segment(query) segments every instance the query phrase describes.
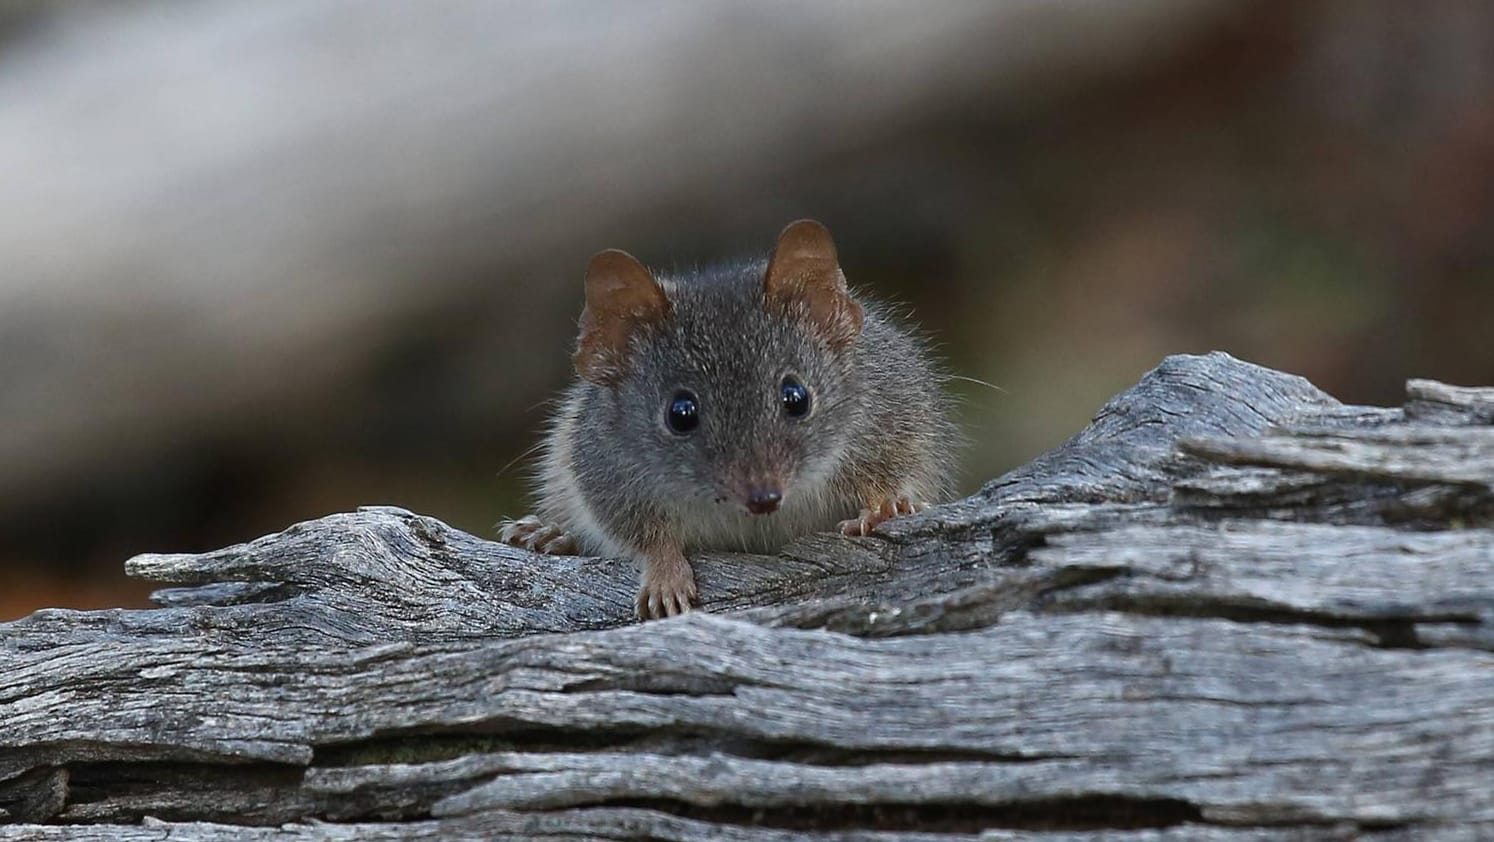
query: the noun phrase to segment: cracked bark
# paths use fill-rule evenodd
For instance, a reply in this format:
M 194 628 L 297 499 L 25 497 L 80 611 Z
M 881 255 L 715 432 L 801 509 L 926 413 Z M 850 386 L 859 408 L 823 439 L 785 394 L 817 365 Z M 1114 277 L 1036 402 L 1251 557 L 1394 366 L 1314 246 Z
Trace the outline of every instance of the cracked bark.
M 654 839 L 993 839 L 1479 839 L 1494 833 L 1494 709 L 1494 391 L 1412 381 L 1404 410 L 1345 407 L 1301 379 L 1216 355 L 1169 358 L 1064 445 L 963 500 L 887 524 L 875 538 L 810 535 L 777 557 L 718 554 L 697 562 L 706 611 L 673 621 L 633 624 L 634 571 L 618 560 L 535 557 L 398 509 L 372 508 L 311 521 L 251 543 L 199 555 L 146 555 L 127 562 L 131 573 L 171 584 L 150 611 L 44 611 L 4 627 L 0 713 L 0 839 L 420 839 L 444 837 Z

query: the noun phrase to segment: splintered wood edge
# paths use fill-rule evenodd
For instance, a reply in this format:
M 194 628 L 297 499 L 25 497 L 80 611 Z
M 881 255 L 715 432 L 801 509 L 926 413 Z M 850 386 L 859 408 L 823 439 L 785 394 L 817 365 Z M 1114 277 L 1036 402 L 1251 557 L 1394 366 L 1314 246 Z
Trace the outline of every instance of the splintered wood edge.
M 0 838 L 129 838 L 136 831 L 194 838 L 433 838 L 443 834 L 762 839 L 835 838 L 837 827 L 871 839 L 969 838 L 981 828 L 1005 828 L 1012 838 L 1105 838 L 1141 817 L 1165 839 L 1268 838 L 1274 826 L 1297 840 L 1336 823 L 1405 829 L 1424 839 L 1451 828 L 1475 838 L 1494 811 L 1486 780 L 1490 711 L 1494 599 L 1487 584 L 1494 534 L 1488 527 L 1422 533 L 1383 526 L 1353 498 L 1381 479 L 1212 462 L 1177 463 L 1211 445 L 1341 438 L 1381 446 L 1489 444 L 1479 427 L 1402 434 L 1418 421 L 1395 411 L 1341 406 L 1300 379 L 1214 355 L 1171 359 L 1107 406 L 1084 434 L 972 496 L 864 539 L 810 536 L 778 558 L 708 556 L 698 565 L 727 615 L 627 626 L 631 569 L 600 560 L 544 558 L 494 544 L 400 509 L 373 508 L 308 522 L 250 543 L 199 555 L 150 553 L 130 561 L 130 572 L 199 586 L 162 592 L 175 607 L 141 612 L 44 612 L 10 626 L 8 669 L 0 677 L 0 804 L 13 816 L 107 825 L 0 825 Z M 1374 499 L 1442 518 L 1444 496 L 1474 493 L 1437 482 L 1423 488 L 1379 488 Z M 171 822 L 119 825 L 154 813 L 212 818 L 211 802 L 236 821 L 293 822 L 312 815 L 354 822 L 262 828 Z M 1228 763 L 1212 746 L 1231 744 L 1243 715 L 1255 742 L 1287 734 L 1296 770 L 1262 742 Z M 1260 517 L 1276 498 L 1326 521 L 1297 524 Z M 1095 826 L 1054 836 L 1042 825 L 1088 809 Z M 156 785 L 113 791 L 109 782 L 138 762 Z M 1353 798 L 1339 790 L 1342 745 L 1355 745 Z M 1437 763 L 1437 778 L 1401 779 L 1421 763 Z M 1488 505 L 1478 494 L 1452 500 L 1466 513 Z M 97 791 L 90 801 L 68 802 L 69 785 Z M 1181 489 L 1191 508 L 1168 503 L 1166 488 Z M 1391 738 L 1408 727 L 1421 735 L 1410 744 Z M 1186 436 L 1225 426 L 1233 436 Z

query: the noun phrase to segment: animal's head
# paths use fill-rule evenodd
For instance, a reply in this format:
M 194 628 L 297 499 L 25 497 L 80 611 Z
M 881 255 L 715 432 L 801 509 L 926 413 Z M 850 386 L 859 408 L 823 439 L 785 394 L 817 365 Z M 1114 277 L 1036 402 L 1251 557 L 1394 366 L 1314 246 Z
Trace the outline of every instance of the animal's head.
M 719 267 L 684 279 L 657 278 L 628 253 L 609 249 L 593 257 L 586 272 L 586 303 L 574 363 L 579 376 L 613 394 L 605 426 L 616 440 L 604 446 L 631 449 L 649 463 L 649 478 L 659 492 L 693 504 L 704 498 L 766 516 L 830 479 L 857 413 L 855 357 L 864 317 L 862 306 L 850 295 L 829 231 L 816 221 L 800 220 L 783 229 L 768 260 Z

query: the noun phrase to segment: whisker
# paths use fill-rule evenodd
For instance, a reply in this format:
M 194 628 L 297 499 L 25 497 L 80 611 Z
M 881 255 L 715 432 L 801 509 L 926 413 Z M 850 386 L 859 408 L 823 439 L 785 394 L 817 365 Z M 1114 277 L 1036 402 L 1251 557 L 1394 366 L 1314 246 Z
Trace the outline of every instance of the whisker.
M 496 478 L 500 477 L 516 464 L 527 457 L 544 447 L 545 442 L 542 441 L 528 448 L 512 459 L 501 468 L 494 476 Z
M 997 392 L 1005 394 L 1009 394 L 1009 390 L 980 379 L 961 375 L 949 375 L 949 379 L 963 381 L 987 387 Z
M 525 408 L 521 414 L 527 414 L 545 406 L 553 404 L 558 404 L 560 400 L 560 396 L 553 396 L 539 401 Z

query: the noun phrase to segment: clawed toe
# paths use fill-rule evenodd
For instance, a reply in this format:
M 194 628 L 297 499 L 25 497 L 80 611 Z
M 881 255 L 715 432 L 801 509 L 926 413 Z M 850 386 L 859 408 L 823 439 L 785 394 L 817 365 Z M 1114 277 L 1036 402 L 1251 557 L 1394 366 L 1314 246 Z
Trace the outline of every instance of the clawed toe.
M 863 536 L 868 534 L 873 525 L 871 520 L 873 512 L 868 509 L 863 509 L 858 517 L 841 521 L 839 527 L 841 534 L 849 536 Z
M 573 538 L 558 527 L 547 525 L 532 514 L 519 519 L 506 521 L 500 525 L 499 538 L 502 542 L 540 553 L 553 554 L 574 554 L 578 548 Z
M 651 586 L 647 584 L 640 589 L 637 598 L 637 610 L 640 618 L 646 620 L 677 616 L 690 611 L 698 596 L 693 581 L 682 587 Z
M 899 516 L 913 514 L 928 508 L 928 504 L 909 500 L 906 496 L 886 499 L 876 508 L 863 508 L 858 517 L 842 521 L 839 525 L 842 534 L 850 536 L 864 536 L 869 535 L 884 522 Z
M 682 554 L 675 553 L 652 556 L 645 562 L 642 579 L 636 602 L 638 616 L 645 620 L 677 616 L 688 612 L 698 600 L 698 592 L 693 570 Z

